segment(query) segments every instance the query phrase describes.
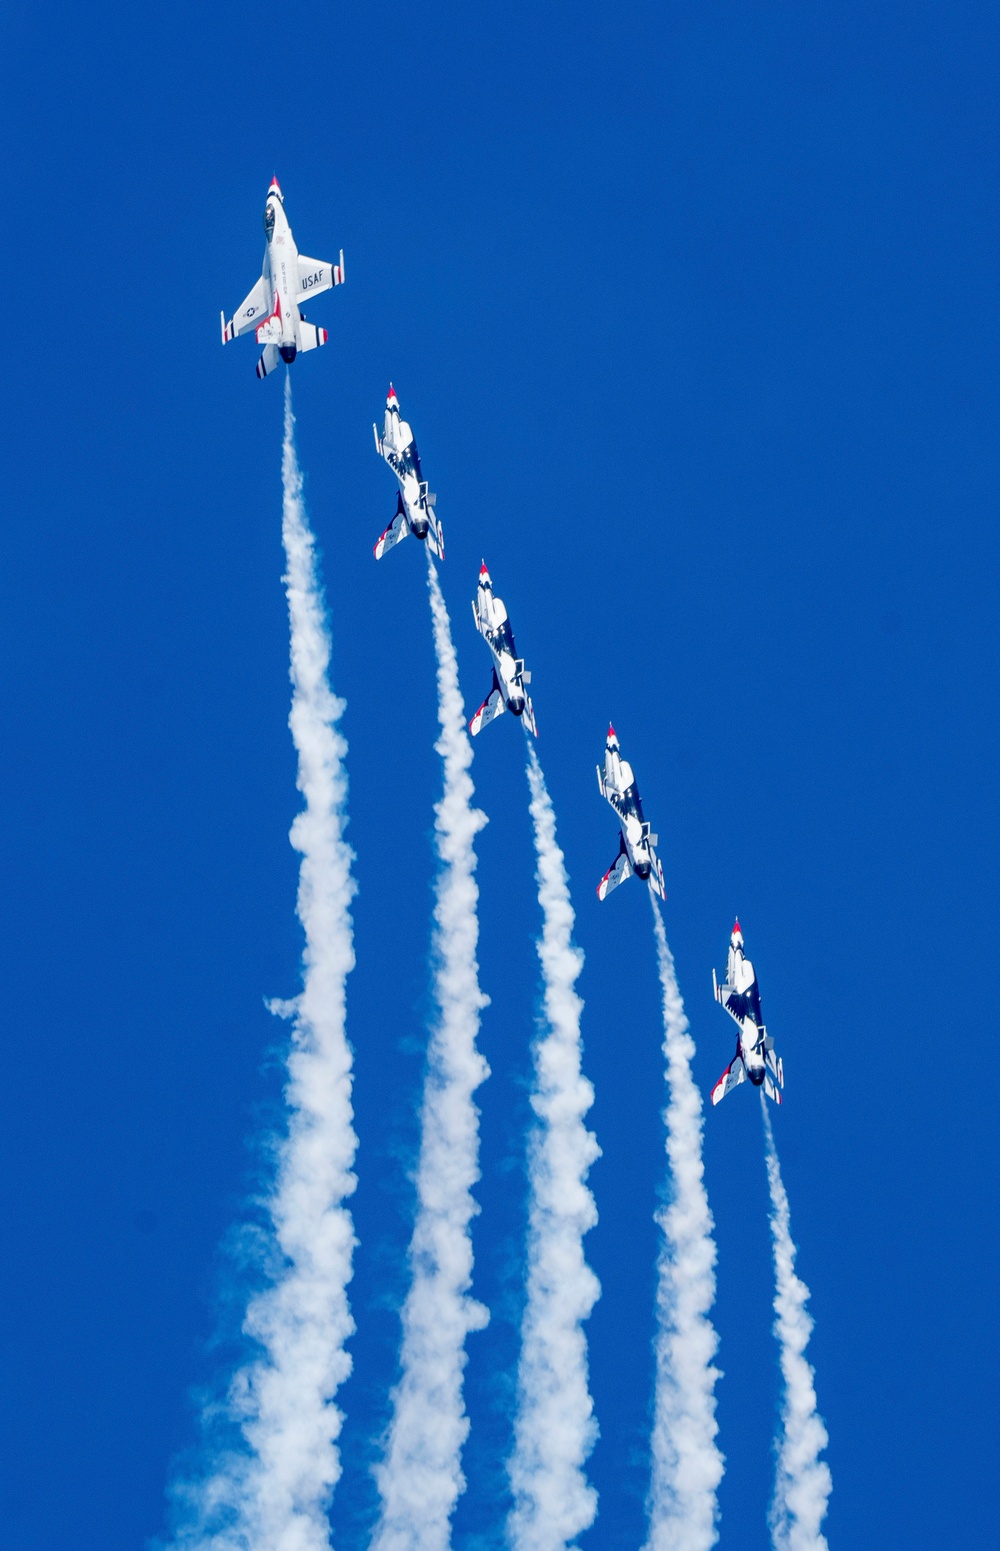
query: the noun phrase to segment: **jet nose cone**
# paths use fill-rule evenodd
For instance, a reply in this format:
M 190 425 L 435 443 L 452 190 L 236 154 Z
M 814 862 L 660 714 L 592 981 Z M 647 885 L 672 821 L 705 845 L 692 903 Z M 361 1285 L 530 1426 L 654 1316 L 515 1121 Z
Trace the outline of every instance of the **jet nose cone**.
M 398 399 L 393 384 L 390 383 L 386 401 L 387 407 L 392 406 L 398 406 Z
M 480 578 L 488 581 L 490 578 L 486 564 L 484 559 L 481 564 Z
M 742 930 L 738 919 L 736 917 L 732 931 L 732 937 L 734 938 L 738 936 L 742 939 Z
M 279 199 L 283 200 L 283 196 L 276 177 L 272 177 L 272 178 L 268 191 L 268 195 L 275 194 Z
M 616 733 L 614 727 L 609 723 L 608 735 L 607 735 L 609 739 L 616 739 Z

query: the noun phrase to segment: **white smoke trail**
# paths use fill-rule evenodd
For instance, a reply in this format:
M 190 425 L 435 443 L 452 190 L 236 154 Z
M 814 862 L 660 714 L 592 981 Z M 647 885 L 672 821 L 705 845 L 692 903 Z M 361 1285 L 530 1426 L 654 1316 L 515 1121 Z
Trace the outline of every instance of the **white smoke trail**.
M 289 385 L 286 377 L 283 458 L 283 534 L 290 627 L 291 730 L 298 757 L 297 784 L 306 802 L 291 828 L 291 843 L 301 854 L 297 911 L 305 932 L 303 991 L 291 1002 L 275 1004 L 273 1009 L 293 1019 L 285 1092 L 289 1127 L 277 1150 L 277 1175 L 267 1204 L 273 1241 L 268 1251 L 279 1264 L 273 1283 L 250 1300 L 242 1329 L 262 1348 L 259 1355 L 237 1372 L 230 1388 L 226 1413 L 241 1429 L 247 1448 L 224 1455 L 206 1481 L 176 1491 L 191 1520 L 179 1533 L 180 1545 L 223 1551 L 324 1551 L 329 1545 L 328 1504 L 341 1468 L 336 1442 L 343 1419 L 333 1397 L 351 1369 L 345 1343 L 354 1330 L 347 1297 L 355 1238 L 345 1200 L 355 1188 L 350 1049 L 345 1034 L 345 979 L 355 963 L 350 903 L 355 890 L 350 871 L 352 854 L 343 838 L 347 785 L 344 767 L 346 743 L 336 727 L 345 705 L 329 690 L 329 643 L 313 538 L 304 509 Z
M 810 1290 L 795 1272 L 796 1249 L 790 1233 L 790 1208 L 782 1178 L 764 1093 L 760 1095 L 765 1136 L 776 1288 L 774 1306 L 777 1318 L 773 1327 L 780 1346 L 780 1363 L 785 1385 L 782 1413 L 782 1436 L 777 1442 L 777 1464 L 774 1496 L 770 1515 L 772 1542 L 777 1551 L 828 1551 L 828 1543 L 820 1529 L 833 1485 L 829 1466 L 818 1457 L 829 1441 L 827 1431 L 818 1413 L 813 1369 L 803 1356 L 814 1324 L 806 1309 Z
M 543 970 L 546 1032 L 534 1047 L 536 1081 L 532 1104 L 540 1123 L 531 1139 L 527 1298 L 523 1319 L 514 1453 L 508 1468 L 516 1503 L 507 1528 L 516 1551 L 561 1551 L 594 1522 L 598 1498 L 582 1470 L 598 1435 L 588 1385 L 587 1348 L 582 1326 L 601 1291 L 598 1280 L 584 1259 L 583 1236 L 597 1221 L 595 1202 L 584 1181 L 600 1149 L 583 1119 L 593 1102 L 593 1087 L 581 1073 L 580 999 L 574 989 L 584 955 L 571 943 L 574 920 L 563 854 L 556 841 L 554 810 L 533 745 L 529 741 L 527 767 L 536 850 L 538 892 L 543 914 L 543 933 L 537 947 Z
M 714 1386 L 720 1375 L 713 1362 L 719 1341 L 709 1316 L 715 1293 L 713 1221 L 706 1194 L 702 1154 L 702 1102 L 690 1070 L 694 1049 L 660 912 L 651 894 L 662 998 L 669 1099 L 665 1115 L 672 1190 L 670 1203 L 657 1214 L 664 1237 L 658 1268 L 656 1375 L 647 1551 L 706 1551 L 717 1541 L 717 1488 L 723 1474 L 723 1457 L 717 1447 Z
M 481 1010 L 488 1001 L 479 988 L 476 956 L 478 936 L 475 836 L 487 820 L 473 805 L 472 748 L 466 729 L 450 622 L 432 558 L 428 552 L 428 579 L 437 666 L 440 736 L 435 748 L 443 759 L 444 791 L 436 810 L 436 842 L 441 865 L 436 887 L 434 988 L 438 1009 L 429 1044 L 417 1178 L 417 1213 L 410 1249 L 412 1280 L 403 1310 L 402 1373 L 397 1387 L 385 1458 L 375 1472 L 383 1507 L 373 1544 L 377 1551 L 444 1551 L 449 1541 L 449 1520 L 464 1483 L 459 1457 L 469 1429 L 462 1393 L 466 1335 L 487 1324 L 488 1311 L 469 1296 L 473 1259 L 470 1222 L 478 1209 L 470 1192 L 478 1178 L 478 1113 L 472 1094 L 490 1073 L 476 1046 Z

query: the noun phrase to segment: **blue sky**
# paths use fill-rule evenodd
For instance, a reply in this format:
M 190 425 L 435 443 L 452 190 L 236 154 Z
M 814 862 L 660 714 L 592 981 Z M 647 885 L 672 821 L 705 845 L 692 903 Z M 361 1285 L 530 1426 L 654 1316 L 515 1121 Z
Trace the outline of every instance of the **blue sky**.
M 830 1437 L 832 1546 L 988 1546 L 995 1493 L 997 1243 L 992 1092 L 997 650 L 997 16 L 987 5 L 556 5 L 499 7 L 322 8 L 290 17 L 256 5 L 8 8 L 3 123 L 8 352 L 1 423 L 8 499 L 0 544 L 0 896 L 2 1260 L 0 1542 L 5 1551 L 127 1551 L 162 1531 L 172 1461 L 196 1442 L 194 1392 L 224 1372 L 239 1283 L 222 1246 L 267 1174 L 265 1138 L 279 1120 L 282 1036 L 262 999 L 297 989 L 296 861 L 286 834 L 296 808 L 280 551 L 280 381 L 255 382 L 253 345 L 218 346 L 218 310 L 236 306 L 260 269 L 262 199 L 275 172 L 302 250 L 346 259 L 348 285 L 313 308 L 331 345 L 293 368 L 299 445 L 329 598 L 336 688 L 346 696 L 359 963 L 348 988 L 360 1140 L 354 1342 L 335 1544 L 360 1551 L 377 1504 L 370 1475 L 395 1370 L 428 983 L 432 805 L 439 791 L 430 635 L 420 553 L 370 556 L 395 500 L 369 431 L 394 379 L 447 528 L 446 587 L 470 713 L 490 682 L 467 606 L 484 555 L 533 671 L 540 745 L 577 902 L 600 1223 L 587 1244 L 604 1293 L 589 1324 L 601 1510 L 586 1551 L 641 1544 L 663 1095 L 654 954 L 641 890 L 594 897 L 617 840 L 592 774 L 610 716 L 636 769 L 667 872 L 667 922 L 706 1094 L 733 1046 L 709 983 L 738 910 L 787 1075 L 777 1137 L 817 1328 L 810 1348 Z M 499 1546 L 523 1262 L 523 1144 L 537 987 L 532 859 L 520 734 L 504 720 L 480 739 L 473 774 L 490 825 L 479 839 L 485 1048 L 476 1286 L 494 1319 L 469 1345 L 470 1488 L 455 1521 L 457 1547 Z M 760 1117 L 744 1089 L 706 1119 L 705 1162 L 718 1234 L 722 1547 L 765 1548 L 777 1387 Z

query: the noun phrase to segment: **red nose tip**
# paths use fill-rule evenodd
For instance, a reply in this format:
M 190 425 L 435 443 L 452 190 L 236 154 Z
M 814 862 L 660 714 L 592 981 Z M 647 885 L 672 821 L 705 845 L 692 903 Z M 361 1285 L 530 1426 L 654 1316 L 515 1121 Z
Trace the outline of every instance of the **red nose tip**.
M 617 738 L 614 727 L 609 722 L 608 738 Z
M 738 918 L 735 919 L 733 930 L 733 935 L 737 934 L 742 935 L 742 930 Z
M 486 560 L 482 560 L 481 567 L 480 576 L 487 575 L 489 574 L 485 561 Z
M 393 384 L 390 383 L 389 391 L 387 396 L 387 400 L 391 401 L 396 399 L 396 396 Z

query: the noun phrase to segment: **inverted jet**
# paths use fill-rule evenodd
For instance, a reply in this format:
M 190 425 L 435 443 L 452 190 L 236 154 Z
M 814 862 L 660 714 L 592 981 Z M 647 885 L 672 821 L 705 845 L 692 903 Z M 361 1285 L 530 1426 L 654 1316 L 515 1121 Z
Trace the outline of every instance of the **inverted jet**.
M 432 553 L 439 559 L 444 559 L 443 529 L 434 511 L 436 496 L 429 492 L 427 481 L 423 479 L 419 455 L 411 427 L 400 415 L 397 395 L 391 383 L 385 409 L 383 431 L 380 438 L 377 425 L 372 424 L 377 451 L 396 475 L 400 487 L 397 497 L 397 509 L 392 521 L 374 546 L 375 559 L 379 559 L 411 533 L 427 543 Z
M 726 983 L 719 985 L 713 968 L 713 985 L 715 997 L 735 1021 L 738 1028 L 736 1055 L 713 1088 L 711 1095 L 713 1106 L 748 1078 L 753 1085 L 763 1088 L 768 1097 L 780 1106 L 783 1083 L 783 1063 L 774 1053 L 773 1041 L 767 1034 L 762 1015 L 756 975 L 752 962 L 745 956 L 742 930 L 737 918 L 733 927 L 728 954 Z
M 666 898 L 662 868 L 654 849 L 658 841 L 644 817 L 641 801 L 631 764 L 621 757 L 618 739 L 613 726 L 609 726 L 603 767 L 597 766 L 598 781 L 601 794 L 611 805 L 620 821 L 620 850 L 615 862 L 602 879 L 597 889 L 599 899 L 603 901 L 610 892 L 634 874 L 649 883 L 650 888 L 662 898 Z
M 526 726 L 537 736 L 537 728 L 532 704 L 525 687 L 532 675 L 525 670 L 523 659 L 518 658 L 506 607 L 501 599 L 494 595 L 490 576 L 484 561 L 480 571 L 477 595 L 471 604 L 476 627 L 489 646 L 494 662 L 492 691 L 468 724 L 473 737 L 507 709 L 516 717 L 523 717 Z
M 266 244 L 261 277 L 229 322 L 221 314 L 222 344 L 253 331 L 263 349 L 255 371 L 260 379 L 275 369 L 280 359 L 290 365 L 297 354 L 327 344 L 327 330 L 306 322 L 300 304 L 304 298 L 319 294 L 344 281 L 344 255 L 341 249 L 339 264 L 331 264 L 299 254 L 284 210 L 283 197 L 276 178 L 271 179 L 263 215 Z

